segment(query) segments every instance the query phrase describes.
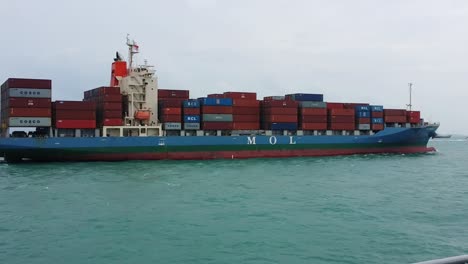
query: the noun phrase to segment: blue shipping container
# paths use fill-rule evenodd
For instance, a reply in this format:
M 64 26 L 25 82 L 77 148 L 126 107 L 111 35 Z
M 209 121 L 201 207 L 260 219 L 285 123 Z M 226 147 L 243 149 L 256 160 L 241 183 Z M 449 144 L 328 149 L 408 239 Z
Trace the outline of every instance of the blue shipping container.
M 232 99 L 230 98 L 200 98 L 199 100 L 202 105 L 211 106 L 232 106 Z
M 191 100 L 184 100 L 183 103 L 183 107 L 186 108 L 199 108 L 200 106 L 200 102 L 197 100 L 193 99 Z
M 361 112 L 356 112 L 356 117 L 361 118 L 370 118 L 370 112 L 368 111 L 359 111 Z
M 271 123 L 270 128 L 272 130 L 291 130 L 289 131 L 297 130 L 298 123 Z
M 184 115 L 184 123 L 199 123 L 200 121 L 200 116 L 198 115 Z
M 316 101 L 323 102 L 323 94 L 311 94 L 298 93 L 294 94 L 290 94 L 286 96 L 290 96 L 294 101 Z
M 357 111 L 363 111 L 361 112 L 368 111 L 366 112 L 370 111 L 370 107 L 366 105 L 358 105 L 360 106 L 356 106 L 355 109 Z
M 372 124 L 383 124 L 384 122 L 383 118 L 372 118 L 371 121 Z
M 371 107 L 371 111 L 374 112 L 383 112 L 383 106 L 378 105 L 374 105 L 372 106 Z

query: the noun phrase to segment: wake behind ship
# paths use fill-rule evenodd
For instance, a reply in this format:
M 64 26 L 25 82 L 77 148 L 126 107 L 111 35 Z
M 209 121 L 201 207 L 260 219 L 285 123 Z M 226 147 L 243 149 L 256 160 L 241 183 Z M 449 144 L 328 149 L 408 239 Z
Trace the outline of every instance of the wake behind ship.
M 111 161 L 177 159 L 239 159 L 244 158 L 322 156 L 379 153 L 422 153 L 435 150 L 427 146 L 429 138 L 434 135 L 438 126 L 425 124 L 418 111 L 402 109 L 386 109 L 382 106 L 365 103 L 350 103 L 324 102 L 322 94 L 299 93 L 282 96 L 268 96 L 259 101 L 255 92 L 226 92 L 196 99 L 190 99 L 189 90 L 176 90 L 158 89 L 158 80 L 152 67 L 148 65 L 133 66 L 133 56 L 138 53 L 138 47 L 134 41 L 126 40 L 129 49 L 128 64 L 118 52 L 112 64 L 110 85 L 85 91 L 83 101 L 51 101 L 52 82 L 48 80 L 9 78 L 1 87 L 2 112 L 1 110 L 2 134 L 0 141 L 0 152 L 9 163 L 26 160 L 41 161 Z M 33 128 L 35 132 L 12 131 L 14 128 Z

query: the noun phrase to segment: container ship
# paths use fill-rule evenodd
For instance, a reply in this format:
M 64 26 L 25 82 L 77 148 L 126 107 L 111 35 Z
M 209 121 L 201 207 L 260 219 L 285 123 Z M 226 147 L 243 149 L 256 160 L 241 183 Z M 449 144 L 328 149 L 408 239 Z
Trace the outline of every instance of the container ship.
M 52 100 L 52 80 L 40 79 L 8 78 L 1 87 L 1 124 L 0 153 L 7 162 L 36 161 L 95 161 L 225 159 L 298 157 L 388 153 L 423 153 L 436 150 L 427 146 L 429 138 L 434 136 L 438 125 L 429 125 L 422 119 L 419 111 L 409 111 L 405 109 L 387 109 L 382 106 L 363 103 L 325 102 L 322 94 L 298 93 L 281 96 L 268 96 L 259 101 L 255 92 L 225 92 L 191 100 L 189 90 L 159 89 L 154 67 L 147 65 L 134 65 L 134 57 L 139 51 L 134 41 L 127 39 L 128 61 L 123 60 L 118 52 L 112 64 L 110 85 L 84 91 L 83 99 L 75 101 Z

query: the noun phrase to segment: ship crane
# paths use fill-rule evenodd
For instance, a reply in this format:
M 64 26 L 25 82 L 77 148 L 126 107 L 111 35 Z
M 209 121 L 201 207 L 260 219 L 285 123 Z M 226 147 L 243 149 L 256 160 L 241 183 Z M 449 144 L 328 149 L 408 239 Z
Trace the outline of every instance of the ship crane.
M 158 80 L 153 66 L 147 64 L 134 66 L 134 56 L 139 53 L 139 47 L 134 40 L 131 40 L 127 35 L 128 57 L 128 65 L 122 58 L 118 52 L 112 66 L 111 86 L 119 86 L 121 93 L 125 99 L 124 110 L 125 114 L 124 121 L 124 126 L 120 127 L 104 127 L 103 135 L 128 136 L 153 136 L 162 135 L 162 128 L 158 121 Z

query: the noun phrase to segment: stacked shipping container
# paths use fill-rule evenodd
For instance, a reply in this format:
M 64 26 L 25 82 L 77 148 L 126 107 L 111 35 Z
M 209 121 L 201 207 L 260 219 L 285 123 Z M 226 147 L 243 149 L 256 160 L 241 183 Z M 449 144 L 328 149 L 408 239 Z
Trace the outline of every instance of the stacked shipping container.
M 106 126 L 123 126 L 123 115 L 122 106 L 123 102 L 119 87 L 101 87 L 90 90 L 84 92 L 84 101 L 89 102 L 94 102 L 96 106 L 96 122 L 99 127 Z
M 406 123 L 407 119 L 406 110 L 404 109 L 385 109 L 384 112 L 384 119 L 385 123 Z
M 201 120 L 200 115 L 200 104 L 198 100 L 184 100 L 183 103 L 183 114 L 184 130 L 200 130 L 201 126 L 200 124 Z
M 182 130 L 182 104 L 185 100 L 189 99 L 189 90 L 179 90 L 159 89 L 158 92 L 159 119 L 163 124 L 163 129 L 168 130 Z
M 198 98 L 201 105 L 202 123 L 202 129 L 207 130 L 233 130 L 232 99 L 230 98 L 215 98 L 212 97 L 208 98 Z
M 420 123 L 421 116 L 420 115 L 420 111 L 407 111 L 407 122 L 411 124 L 416 124 Z
M 383 106 L 373 105 L 374 106 L 370 106 L 371 114 L 371 128 L 373 131 L 377 131 L 385 129 L 384 128 L 383 110 Z
M 371 115 L 370 106 L 368 105 L 357 105 L 356 107 L 355 105 L 356 125 L 356 129 L 361 130 L 370 130 L 371 128 Z
M 284 130 L 293 131 L 297 130 L 298 126 L 298 102 L 296 101 L 286 99 L 274 100 L 277 98 L 271 97 L 265 97 L 262 103 L 263 123 L 263 129 L 268 130 Z
M 1 85 L 1 106 L 2 128 L 13 127 L 51 127 L 51 80 L 31 79 L 25 79 L 11 78 Z
M 257 94 L 250 92 L 225 92 L 224 95 L 225 98 L 231 98 L 233 104 L 232 108 L 233 120 L 233 130 L 260 130 L 260 103 L 257 99 Z
M 298 101 L 299 110 L 299 128 L 303 130 L 327 130 L 327 113 L 326 104 L 323 100 L 323 94 L 289 94 L 284 97 L 288 100 Z
M 355 109 L 349 109 L 345 108 L 345 104 L 341 103 L 327 103 L 328 114 L 329 116 L 328 121 L 328 129 L 333 130 L 345 130 L 349 131 L 355 129 Z
M 53 127 L 61 129 L 92 129 L 96 128 L 96 103 L 91 101 L 57 101 L 53 103 L 52 111 L 53 109 Z

